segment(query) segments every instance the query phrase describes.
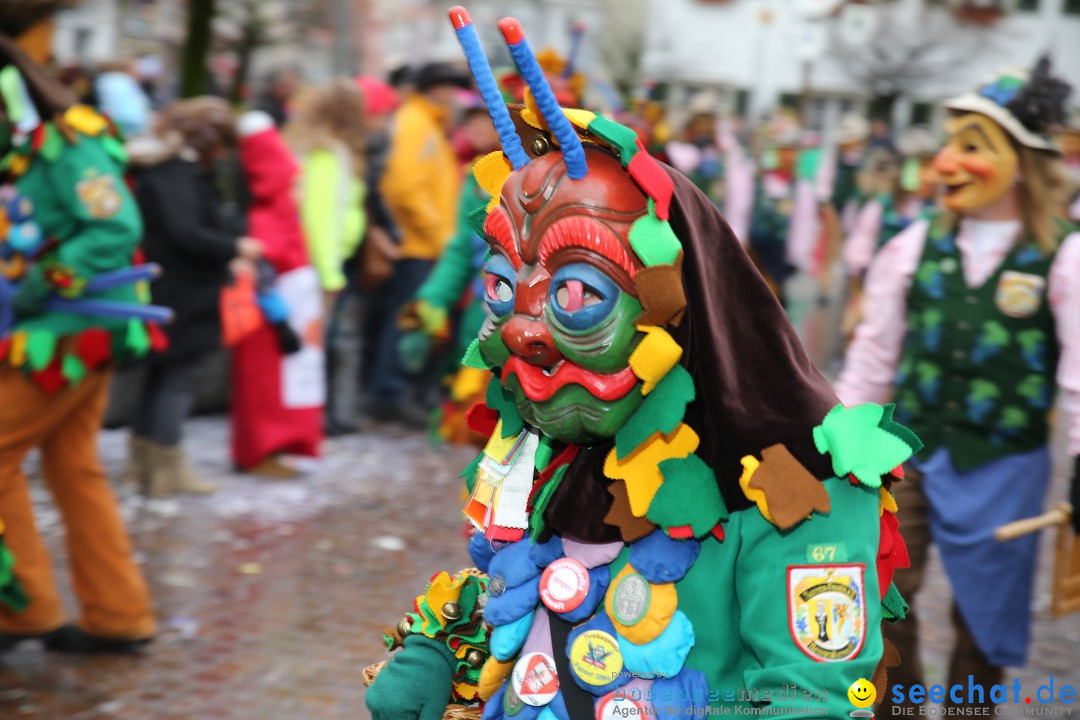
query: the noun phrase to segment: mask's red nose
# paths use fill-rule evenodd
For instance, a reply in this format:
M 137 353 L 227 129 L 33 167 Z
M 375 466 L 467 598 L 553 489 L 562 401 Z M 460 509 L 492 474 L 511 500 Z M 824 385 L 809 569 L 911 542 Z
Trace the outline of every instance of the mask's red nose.
M 543 322 L 520 316 L 514 316 L 507 321 L 500 333 L 504 343 L 510 351 L 530 364 L 543 367 L 549 367 L 558 363 L 562 357 L 556 346 L 550 329 Z

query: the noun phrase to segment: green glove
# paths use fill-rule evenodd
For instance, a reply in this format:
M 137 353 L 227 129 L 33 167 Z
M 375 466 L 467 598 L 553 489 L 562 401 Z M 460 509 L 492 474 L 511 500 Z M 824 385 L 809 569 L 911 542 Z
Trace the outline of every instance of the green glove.
M 431 344 L 431 340 L 423 331 L 408 331 L 401 334 L 398 343 L 398 357 L 403 369 L 409 374 L 415 375 L 422 370 L 426 361 Z
M 409 635 L 405 640 L 403 649 L 384 667 L 366 693 L 366 703 L 373 720 L 441 720 L 452 694 L 454 659 L 446 644 L 420 635 Z

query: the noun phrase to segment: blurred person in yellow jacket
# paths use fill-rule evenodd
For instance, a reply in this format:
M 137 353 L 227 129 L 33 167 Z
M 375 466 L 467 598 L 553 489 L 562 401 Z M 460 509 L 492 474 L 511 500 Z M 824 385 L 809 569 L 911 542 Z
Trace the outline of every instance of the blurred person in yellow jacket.
M 456 66 L 434 62 L 421 68 L 416 77 L 417 92 L 404 103 L 394 119 L 389 159 L 380 184 L 383 197 L 401 232 L 400 255 L 390 279 L 378 295 L 384 311 L 379 313 L 385 320 L 374 340 L 376 346 L 371 373 L 371 415 L 375 420 L 397 422 L 422 427 L 428 422 L 426 412 L 410 403 L 408 377 L 398 362 L 397 351 L 401 331 L 393 320 L 427 277 L 456 228 L 461 176 L 456 157 L 448 139 L 448 129 L 455 113 L 459 90 L 470 86 L 468 75 Z

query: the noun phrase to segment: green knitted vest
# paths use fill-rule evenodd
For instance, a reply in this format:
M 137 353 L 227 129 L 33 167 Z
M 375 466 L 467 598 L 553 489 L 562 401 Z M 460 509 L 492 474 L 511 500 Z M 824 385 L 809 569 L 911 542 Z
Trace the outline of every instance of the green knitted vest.
M 927 458 L 942 445 L 948 449 L 955 467 L 963 472 L 1005 456 L 1032 450 L 1048 442 L 1048 415 L 1056 387 L 1055 378 L 1059 352 L 1053 316 L 1047 300 L 1047 279 L 1054 255 L 1044 255 L 1032 241 L 1020 240 L 993 275 L 979 288 L 967 288 L 953 231 L 934 222 L 908 296 L 907 334 L 897 376 L 896 417 L 920 437 L 925 445 L 920 457 Z

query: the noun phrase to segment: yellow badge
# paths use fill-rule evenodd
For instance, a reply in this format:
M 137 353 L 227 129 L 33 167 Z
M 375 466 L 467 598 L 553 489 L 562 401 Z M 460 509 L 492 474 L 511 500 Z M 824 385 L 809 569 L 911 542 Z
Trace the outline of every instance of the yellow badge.
M 864 580 L 864 564 L 831 565 L 797 565 L 788 567 L 788 594 L 789 627 L 794 641 L 807 656 L 819 662 L 845 661 L 856 657 L 864 644 L 866 624 Z
M 122 206 L 122 198 L 112 175 L 100 175 L 79 182 L 76 186 L 76 192 L 81 203 L 91 217 L 101 219 L 113 217 L 119 212 Z
M 996 291 L 995 299 L 998 309 L 1007 316 L 1015 318 L 1023 318 L 1032 316 L 1040 307 L 1046 283 L 1045 278 L 1041 276 L 1013 271 L 1003 272 Z
M 608 685 L 618 678 L 623 668 L 623 659 L 618 647 L 617 641 L 611 634 L 598 630 L 584 632 L 572 644 L 570 652 L 570 664 L 573 671 L 584 683 L 599 687 Z

